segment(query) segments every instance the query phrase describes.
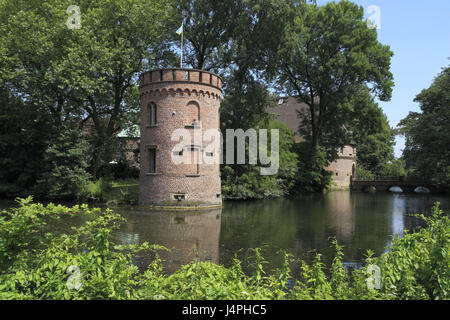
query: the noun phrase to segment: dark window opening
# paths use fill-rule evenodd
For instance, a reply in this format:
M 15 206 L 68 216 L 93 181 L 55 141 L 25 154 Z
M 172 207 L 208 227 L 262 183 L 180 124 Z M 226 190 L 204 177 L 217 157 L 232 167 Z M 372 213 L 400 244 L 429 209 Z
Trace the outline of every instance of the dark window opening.
M 149 125 L 151 126 L 155 126 L 157 123 L 157 119 L 156 104 L 154 103 L 150 103 L 149 106 Z
M 214 153 L 212 152 L 206 152 L 206 156 L 213 157 L 214 155 Z
M 185 194 L 175 194 L 174 197 L 174 199 L 179 201 L 184 200 L 185 200 Z
M 154 148 L 150 148 L 149 151 L 149 173 L 155 173 L 156 171 L 156 149 Z

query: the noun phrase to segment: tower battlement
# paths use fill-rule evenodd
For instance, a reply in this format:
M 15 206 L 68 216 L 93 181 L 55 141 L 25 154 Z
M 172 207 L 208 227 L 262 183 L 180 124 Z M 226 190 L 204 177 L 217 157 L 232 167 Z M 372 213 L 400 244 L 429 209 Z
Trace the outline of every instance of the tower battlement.
M 222 81 L 220 77 L 213 73 L 201 70 L 192 69 L 176 68 L 167 69 L 153 70 L 146 72 L 140 75 L 140 88 L 143 89 L 148 86 L 153 86 L 158 83 L 163 83 L 167 86 L 171 82 L 174 86 L 178 85 L 181 89 L 182 84 L 200 84 L 209 87 L 215 88 L 221 91 L 222 87 Z

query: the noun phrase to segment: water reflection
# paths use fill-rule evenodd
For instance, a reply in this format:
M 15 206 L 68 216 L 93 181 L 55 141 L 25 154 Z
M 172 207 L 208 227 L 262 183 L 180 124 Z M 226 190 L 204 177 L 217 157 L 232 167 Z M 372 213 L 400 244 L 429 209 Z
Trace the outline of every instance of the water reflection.
M 333 229 L 337 239 L 341 242 L 346 242 L 350 241 L 354 237 L 355 229 L 355 217 L 354 202 L 350 192 L 340 193 L 340 196 L 333 196 L 332 194 L 328 197 L 329 209 L 330 213 L 329 220 L 329 226 Z
M 127 218 L 127 221 L 118 232 L 115 233 L 115 237 L 121 244 L 139 244 L 145 242 L 152 244 L 158 244 L 170 249 L 170 252 L 160 251 L 160 255 L 163 260 L 167 273 L 171 274 L 181 266 L 190 262 L 197 256 L 201 261 L 211 261 L 215 263 L 219 263 L 219 244 L 221 217 L 221 209 L 210 210 L 191 212 L 167 212 L 145 211 L 139 210 L 131 212 L 122 210 L 122 214 Z M 140 259 L 139 264 L 144 268 L 151 260 L 153 256 L 145 256 Z
M 404 211 L 405 203 L 404 199 L 400 198 L 401 197 L 395 196 L 393 202 L 392 224 L 392 234 L 398 234 L 400 237 L 404 235 L 404 231 L 405 227 L 404 222 Z
M 305 195 L 296 199 L 275 199 L 255 201 L 226 201 L 222 209 L 193 212 L 153 212 L 138 210 L 118 209 L 129 220 L 115 236 L 121 243 L 134 244 L 145 242 L 162 245 L 171 249 L 169 253 L 162 252 L 161 257 L 165 260 L 166 272 L 171 273 L 195 258 L 193 248 L 197 248 L 201 259 L 229 266 L 236 254 L 244 263 L 251 253 L 246 249 L 263 247 L 263 255 L 268 262 L 266 269 L 270 271 L 281 266 L 282 258 L 279 249 L 290 251 L 296 258 L 311 263 L 315 251 L 320 252 L 325 263 L 331 263 L 334 255 L 330 237 L 336 238 L 343 247 L 345 262 L 361 262 L 369 248 L 377 255 L 382 254 L 386 246 L 391 243 L 392 235 L 397 233 L 402 237 L 405 229 L 412 230 L 421 224 L 416 217 L 411 217 L 412 213 L 427 213 L 435 201 L 440 201 L 444 209 L 448 211 L 450 204 L 449 198 L 420 194 L 401 194 L 385 193 L 367 194 L 341 191 L 324 194 Z M 151 262 L 151 257 L 147 257 L 146 263 Z

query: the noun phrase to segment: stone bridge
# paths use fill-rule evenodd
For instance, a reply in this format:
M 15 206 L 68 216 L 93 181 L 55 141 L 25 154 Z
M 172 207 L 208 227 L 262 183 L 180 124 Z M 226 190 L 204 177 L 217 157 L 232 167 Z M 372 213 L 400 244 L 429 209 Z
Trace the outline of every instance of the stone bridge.
M 438 192 L 437 188 L 432 184 L 428 181 L 408 181 L 403 179 L 405 178 L 401 176 L 399 177 L 378 177 L 374 179 L 351 179 L 351 189 L 356 190 L 363 191 L 370 187 L 374 187 L 378 191 L 388 191 L 392 187 L 397 187 L 401 188 L 404 193 L 414 193 L 414 190 L 418 187 L 424 187 L 430 190 L 430 192 Z

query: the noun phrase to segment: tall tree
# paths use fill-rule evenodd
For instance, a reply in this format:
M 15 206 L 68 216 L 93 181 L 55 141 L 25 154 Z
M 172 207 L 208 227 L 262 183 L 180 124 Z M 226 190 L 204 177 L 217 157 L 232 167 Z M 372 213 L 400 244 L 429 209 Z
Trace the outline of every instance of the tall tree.
M 376 30 L 370 29 L 363 19 L 363 9 L 352 2 L 344 0 L 337 3 L 331 2 L 323 6 L 309 4 L 306 10 L 296 8 L 296 17 L 293 22 L 283 35 L 283 46 L 279 46 L 276 70 L 278 76 L 277 80 L 280 88 L 290 95 L 296 96 L 309 107 L 308 122 L 310 129 L 309 134 L 305 137 L 310 140 L 313 149 L 330 142 L 332 136 L 335 147 L 342 146 L 348 139 L 347 135 L 348 131 L 343 129 L 353 109 L 349 98 L 355 94 L 361 85 L 368 86 L 372 94 L 383 101 L 390 100 L 393 77 L 390 71 L 390 59 L 393 54 L 388 47 L 378 42 Z
M 374 100 L 367 87 L 361 87 L 359 91 L 352 97 L 351 102 L 353 106 L 353 114 L 349 116 L 350 120 L 346 126 L 351 133 L 351 136 L 357 145 L 357 162 L 358 166 L 362 166 L 373 174 L 380 176 L 387 175 L 388 168 L 394 159 L 394 150 L 393 150 L 395 135 L 395 131 L 390 126 L 387 117 L 382 110 Z
M 414 101 L 419 103 L 421 112 L 410 112 L 408 116 L 399 122 L 400 132 L 406 137 L 405 147 L 403 154 L 409 174 L 423 178 L 432 180 L 436 184 L 446 188 L 450 185 L 450 138 L 449 134 L 450 130 L 450 67 L 446 67 L 434 80 L 430 87 L 421 91 L 416 97 Z
M 171 3 L 163 0 L 148 1 L 136 0 L 101 0 L 97 1 L 81 0 L 77 2 L 79 13 L 66 12 L 73 2 L 66 0 L 27 1 L 21 0 L 15 1 L 5 0 L 1 6 L 0 14 L 3 18 L 0 24 L 0 28 L 5 31 L 0 38 L 6 49 L 1 51 L 0 62 L 4 62 L 13 72 L 6 80 L 9 88 L 28 101 L 33 101 L 37 107 L 46 109 L 51 113 L 56 124 L 60 126 L 68 118 L 92 122 L 92 153 L 91 170 L 95 174 L 101 163 L 110 160 L 112 153 L 108 151 L 112 137 L 119 131 L 125 119 L 125 112 L 139 108 L 139 104 L 127 104 L 126 101 L 137 101 L 128 97 L 135 95 L 138 77 L 140 73 L 148 69 L 167 65 L 175 55 L 170 53 L 170 44 L 175 26 Z M 67 22 L 78 13 L 81 22 L 79 29 L 68 29 Z
M 216 70 L 226 67 L 228 63 L 226 57 L 228 53 L 234 24 L 230 23 L 230 19 L 234 14 L 235 7 L 234 1 L 228 0 L 221 1 L 207 0 L 182 0 L 176 3 L 176 7 L 180 23 L 183 23 L 184 27 L 183 35 L 185 40 L 184 59 L 186 65 L 196 69 L 208 70 Z

